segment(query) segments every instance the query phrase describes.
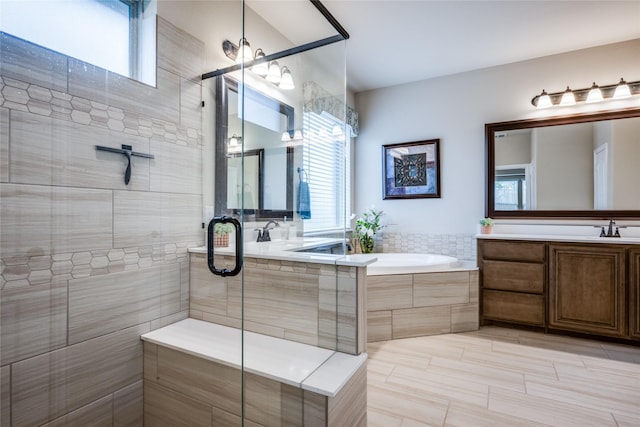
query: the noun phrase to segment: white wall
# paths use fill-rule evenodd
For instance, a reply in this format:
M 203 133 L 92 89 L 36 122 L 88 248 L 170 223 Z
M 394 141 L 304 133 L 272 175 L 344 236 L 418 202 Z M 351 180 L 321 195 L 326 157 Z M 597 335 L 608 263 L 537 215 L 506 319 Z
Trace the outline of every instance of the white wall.
M 529 164 L 531 161 L 531 131 L 527 131 L 508 135 L 495 139 L 495 162 L 496 166 L 515 165 Z
M 593 209 L 594 190 L 593 165 L 593 125 L 589 123 L 547 127 L 535 129 L 537 142 L 535 146 L 536 170 L 537 170 L 535 187 L 536 193 L 537 209 L 544 210 L 562 209 L 573 210 L 588 210 Z
M 614 207 L 622 209 L 640 209 L 640 190 L 638 187 L 640 183 L 640 118 L 636 118 L 622 121 L 617 121 L 613 126 L 613 163 L 612 167 L 614 188 Z
M 569 84 L 572 88 L 587 88 L 595 81 L 603 85 L 616 83 L 622 77 L 629 81 L 640 80 L 640 38 L 632 41 L 588 49 L 386 88 L 356 94 L 356 107 L 360 115 L 361 132 L 356 141 L 356 209 L 359 214 L 373 203 L 386 212 L 385 219 L 389 232 L 422 233 L 475 233 L 478 219 L 485 215 L 485 158 L 484 125 L 488 123 L 593 111 L 606 105 L 580 105 L 563 109 L 535 110 L 529 101 L 544 88 L 549 92 L 560 92 Z M 441 199 L 382 200 L 381 145 L 423 140 L 439 138 L 441 142 Z M 605 104 L 610 108 L 640 106 L 639 97 Z M 541 164 L 538 173 L 545 173 Z M 349 46 L 347 41 L 347 59 Z

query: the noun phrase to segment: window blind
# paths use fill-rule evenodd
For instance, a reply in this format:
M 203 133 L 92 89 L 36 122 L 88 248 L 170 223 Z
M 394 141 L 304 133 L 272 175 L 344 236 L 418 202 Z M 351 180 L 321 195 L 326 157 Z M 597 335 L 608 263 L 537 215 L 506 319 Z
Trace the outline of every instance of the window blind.
M 308 176 L 311 202 L 311 219 L 305 220 L 305 234 L 319 234 L 345 230 L 346 220 L 349 216 L 350 196 L 350 175 L 347 168 L 350 163 L 349 133 L 345 123 L 326 113 L 318 114 L 311 112 L 305 112 L 303 119 L 303 130 L 305 137 L 305 141 L 303 153 L 303 164 Z

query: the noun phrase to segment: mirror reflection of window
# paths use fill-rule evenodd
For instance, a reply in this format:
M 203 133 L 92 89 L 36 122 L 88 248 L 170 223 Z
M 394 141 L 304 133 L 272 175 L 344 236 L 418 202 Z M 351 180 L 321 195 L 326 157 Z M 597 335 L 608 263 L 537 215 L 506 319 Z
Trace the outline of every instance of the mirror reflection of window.
M 246 173 L 243 180 L 242 171 L 242 158 L 240 154 L 231 155 L 228 159 L 227 164 L 228 169 L 227 192 L 227 204 L 229 209 L 240 209 L 253 210 L 261 208 L 259 198 L 259 190 L 261 183 L 260 170 L 260 166 L 263 153 L 261 150 L 254 150 L 245 154 L 244 163 Z
M 496 209 L 501 210 L 520 210 L 527 209 L 526 197 L 527 191 L 526 177 L 524 168 L 496 170 L 495 187 L 495 201 Z

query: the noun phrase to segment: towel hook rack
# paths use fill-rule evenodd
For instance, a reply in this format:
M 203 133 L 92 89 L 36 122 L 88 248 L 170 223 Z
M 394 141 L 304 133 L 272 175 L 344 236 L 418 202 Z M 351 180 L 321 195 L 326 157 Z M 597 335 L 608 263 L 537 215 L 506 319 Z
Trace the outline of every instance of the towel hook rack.
M 152 159 L 155 159 L 154 155 L 136 152 L 132 151 L 132 146 L 128 145 L 122 144 L 120 149 L 110 147 L 102 146 L 96 146 L 96 151 L 103 151 L 126 155 L 127 161 L 127 167 L 125 171 L 124 179 L 125 185 L 129 184 L 131 176 L 131 157 L 134 156 Z
M 297 171 L 299 175 L 299 180 L 302 181 L 308 182 L 309 178 L 307 171 L 304 169 L 299 167 L 298 166 Z

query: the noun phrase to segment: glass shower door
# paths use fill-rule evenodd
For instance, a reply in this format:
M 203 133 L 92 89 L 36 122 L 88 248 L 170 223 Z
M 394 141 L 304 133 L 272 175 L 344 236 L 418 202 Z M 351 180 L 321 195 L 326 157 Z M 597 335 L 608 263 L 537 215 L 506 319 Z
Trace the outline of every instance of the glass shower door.
M 228 247 L 217 247 L 213 244 L 208 256 L 215 270 L 224 277 L 226 306 L 223 314 L 210 315 L 208 319 L 240 328 L 241 391 L 241 417 L 243 422 L 267 425 L 305 425 L 304 381 L 335 351 L 341 348 L 341 334 L 349 335 L 339 317 L 339 277 L 345 274 L 336 263 L 346 252 L 346 230 L 349 207 L 347 166 L 350 152 L 348 129 L 346 125 L 345 42 L 311 2 L 242 2 L 241 30 L 222 45 L 231 56 L 222 68 L 204 76 L 204 86 L 211 93 L 214 107 L 208 116 L 214 119 L 209 131 L 215 141 L 210 151 L 215 164 L 209 201 L 205 193 L 205 206 L 211 206 L 209 214 L 216 219 L 210 224 L 208 240 L 215 244 L 216 223 L 237 221 L 242 231 L 234 230 Z M 286 8 L 296 8 L 296 13 L 309 17 L 305 24 L 306 32 L 297 32 L 286 18 L 291 11 Z M 245 63 L 231 58 L 243 55 L 250 50 Z M 315 42 L 331 38 L 326 46 Z

